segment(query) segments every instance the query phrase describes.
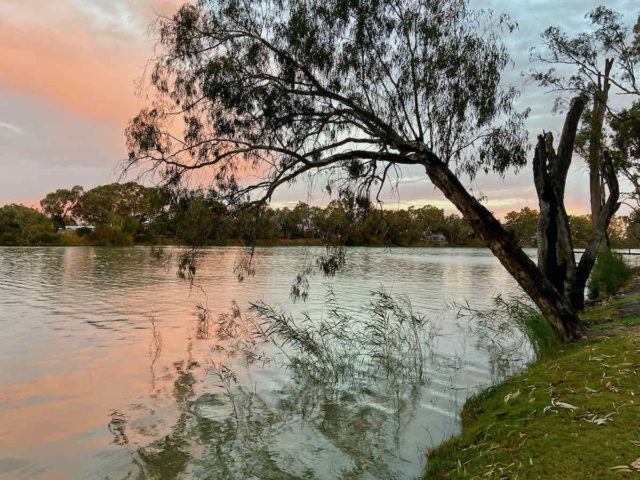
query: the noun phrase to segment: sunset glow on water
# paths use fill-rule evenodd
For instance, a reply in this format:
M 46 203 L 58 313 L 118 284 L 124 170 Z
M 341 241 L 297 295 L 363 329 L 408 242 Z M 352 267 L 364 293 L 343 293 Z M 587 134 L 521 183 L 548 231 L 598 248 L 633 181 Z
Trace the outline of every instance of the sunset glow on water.
M 174 250 L 166 248 L 161 259 L 147 248 L 0 248 L 0 305 L 2 327 L 0 337 L 0 478 L 208 478 L 216 471 L 220 478 L 251 478 L 243 457 L 260 458 L 252 466 L 256 478 L 340 478 L 352 471 L 362 478 L 408 478 L 418 475 L 426 462 L 425 450 L 460 429 L 457 414 L 465 398 L 500 375 L 465 323 L 455 321 L 455 312 L 446 308 L 448 302 L 469 300 L 476 307 L 488 306 L 494 292 L 515 290 L 513 282 L 488 251 L 468 249 L 348 249 L 346 267 L 332 279 L 313 276 L 309 301 L 292 305 L 288 292 L 298 270 L 323 249 L 266 248 L 256 251 L 256 275 L 239 283 L 232 269 L 246 251 L 235 248 L 208 248 L 199 262 L 195 287 L 177 277 Z M 229 311 L 234 300 L 244 309 L 250 301 L 263 300 L 294 311 L 308 310 L 311 320 L 326 315 L 326 284 L 337 286 L 339 304 L 359 316 L 372 291 L 382 286 L 392 294 L 408 294 L 415 309 L 425 315 L 438 332 L 426 363 L 426 383 L 415 387 L 401 382 L 389 392 L 389 379 L 375 375 L 354 386 L 311 386 L 282 365 L 235 361 L 230 364 L 237 372 L 237 382 L 229 382 L 234 402 L 208 366 L 224 357 L 214 336 L 200 333 L 196 306 L 206 304 L 213 315 Z M 395 274 L 387 275 L 393 263 Z

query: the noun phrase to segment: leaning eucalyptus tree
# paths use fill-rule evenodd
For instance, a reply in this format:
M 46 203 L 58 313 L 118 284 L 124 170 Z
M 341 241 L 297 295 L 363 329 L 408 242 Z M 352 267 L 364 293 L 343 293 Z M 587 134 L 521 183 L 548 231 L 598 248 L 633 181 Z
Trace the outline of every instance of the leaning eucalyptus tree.
M 565 94 L 576 95 L 568 111 L 556 152 L 553 143 L 553 135 L 549 132 L 539 136 L 534 159 L 534 178 L 539 200 L 540 212 L 538 231 L 538 264 L 543 272 L 576 310 L 584 309 L 584 290 L 597 256 L 605 241 L 609 224 L 619 207 L 620 189 L 617 175 L 633 170 L 632 164 L 615 153 L 618 148 L 607 141 L 606 119 L 613 121 L 627 117 L 626 110 L 617 111 L 611 100 L 612 94 L 622 94 L 628 99 L 640 95 L 639 85 L 636 79 L 640 65 L 640 16 L 634 29 L 624 24 L 621 15 L 605 7 L 598 7 L 586 15 L 593 28 L 572 38 L 557 27 L 550 27 L 542 35 L 545 49 L 533 51 L 533 59 L 551 66 L 547 70 L 535 72 L 532 77 L 542 85 Z M 568 218 L 564 203 L 565 185 L 574 150 L 586 159 L 589 171 L 591 215 L 593 227 L 591 237 L 578 263 L 575 258 Z
M 364 203 L 379 196 L 380 189 L 404 168 L 412 166 L 423 169 L 427 177 L 450 200 L 543 313 L 558 335 L 567 341 L 576 337 L 581 322 L 576 313 L 502 225 L 464 186 L 461 179 L 490 171 L 500 174 L 525 166 L 527 136 L 522 124 L 528 112 L 515 110 L 516 88 L 501 85 L 501 72 L 511 62 L 498 33 L 515 28 L 506 17 L 471 9 L 466 0 L 200 0 L 196 6 L 185 5 L 172 17 L 157 20 L 159 43 L 150 82 L 156 93 L 154 104 L 132 119 L 127 129 L 129 158 L 124 168 L 144 165 L 162 174 L 171 183 L 196 170 L 205 170 L 216 183 L 219 193 L 229 199 L 250 198 L 256 202 L 268 201 L 276 189 L 310 173 L 324 172 L 351 188 Z

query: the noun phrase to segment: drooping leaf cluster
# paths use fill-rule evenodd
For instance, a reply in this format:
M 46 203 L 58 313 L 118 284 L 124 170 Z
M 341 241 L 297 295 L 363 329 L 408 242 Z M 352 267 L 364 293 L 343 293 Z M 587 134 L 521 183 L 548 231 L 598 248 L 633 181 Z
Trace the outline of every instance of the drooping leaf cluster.
M 504 172 L 509 166 L 522 166 L 525 162 L 526 135 L 521 125 L 526 114 L 514 111 L 515 88 L 501 86 L 501 72 L 509 63 L 508 52 L 497 36 L 500 30 L 516 28 L 504 15 L 494 19 L 490 12 L 472 10 L 466 0 L 260 0 L 201 0 L 195 5 L 184 5 L 173 17 L 158 19 L 159 51 L 150 80 L 157 93 L 154 104 L 134 118 L 127 129 L 129 159 L 124 168 L 143 165 L 160 171 L 168 182 L 177 181 L 194 169 L 209 168 L 222 195 L 239 196 L 257 189 L 268 199 L 275 188 L 308 172 L 337 167 L 351 183 L 359 185 L 359 196 L 367 197 L 396 173 L 394 166 L 417 162 L 410 155 L 425 150 L 473 176 L 480 170 Z M 240 180 L 250 172 L 261 177 L 248 186 Z

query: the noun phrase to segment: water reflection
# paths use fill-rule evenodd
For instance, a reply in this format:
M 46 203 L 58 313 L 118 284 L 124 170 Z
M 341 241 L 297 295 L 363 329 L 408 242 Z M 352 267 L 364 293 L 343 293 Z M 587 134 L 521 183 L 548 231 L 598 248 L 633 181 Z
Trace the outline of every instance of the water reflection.
M 332 306 L 326 299 L 327 278 L 312 277 L 310 295 L 305 305 L 289 303 L 290 283 L 309 260 L 309 249 L 273 248 L 256 250 L 256 276 L 239 284 L 232 269 L 244 254 L 241 249 L 206 249 L 196 277 L 202 291 L 177 278 L 175 268 L 167 268 L 167 255 L 136 247 L 119 249 L 99 248 L 0 248 L 0 478 L 142 479 L 147 478 L 321 478 L 412 478 L 420 474 L 425 462 L 425 450 L 460 429 L 456 413 L 466 397 L 505 373 L 491 368 L 490 355 L 480 347 L 474 332 L 456 327 L 455 312 L 446 311 L 447 302 L 468 300 L 477 309 L 489 304 L 492 293 L 513 291 L 516 287 L 489 253 L 481 250 L 447 249 L 349 249 L 347 266 L 330 281 L 344 319 L 361 316 L 371 291 L 382 287 L 395 297 L 403 293 L 438 333 L 425 347 L 420 375 L 364 364 L 353 369 L 352 382 L 336 377 L 329 381 L 317 372 L 285 365 L 282 350 L 264 346 L 252 356 L 232 354 L 212 326 L 234 301 L 243 312 L 256 300 L 290 313 L 297 323 L 305 309 L 310 322 L 330 319 Z M 335 360 L 344 360 L 345 349 L 334 351 Z M 400 359 L 387 355 L 390 365 Z
M 223 385 L 220 392 L 195 395 L 193 387 L 196 382 L 191 369 L 177 363 L 174 396 L 181 412 L 170 433 L 137 450 L 136 455 L 140 469 L 139 478 L 179 478 L 181 473 L 196 478 L 236 479 L 245 478 L 275 479 L 290 478 L 403 478 L 401 463 L 411 463 L 414 459 L 402 457 L 403 440 L 419 406 L 422 390 L 419 384 L 394 382 L 392 389 L 382 392 L 364 384 L 348 390 L 329 384 L 322 385 L 315 381 L 298 381 L 284 386 L 275 392 L 264 392 L 234 383 Z M 124 436 L 122 429 L 115 429 L 115 442 L 121 442 Z M 415 445 L 416 453 L 426 445 Z

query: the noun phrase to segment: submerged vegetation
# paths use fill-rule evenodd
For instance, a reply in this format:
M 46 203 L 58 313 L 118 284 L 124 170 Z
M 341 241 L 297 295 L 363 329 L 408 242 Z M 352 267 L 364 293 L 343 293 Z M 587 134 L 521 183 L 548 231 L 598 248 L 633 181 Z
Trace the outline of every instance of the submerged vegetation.
M 273 362 L 293 369 L 296 377 L 301 376 L 311 382 L 343 384 L 363 381 L 364 377 L 381 376 L 388 379 L 390 387 L 397 383 L 422 383 L 427 381 L 423 370 L 429 353 L 429 345 L 435 333 L 424 316 L 415 312 L 407 297 L 396 298 L 382 290 L 372 292 L 370 303 L 359 312 L 340 306 L 332 290 L 326 293 L 325 316 L 312 319 L 306 311 L 299 314 L 299 318 L 288 312 L 274 307 L 263 302 L 253 303 L 248 312 L 243 314 L 236 304 L 230 313 L 220 315 L 214 327 L 207 326 L 206 331 L 215 335 L 220 342 L 218 348 L 227 352 L 232 357 L 239 355 L 251 361 L 259 360 Z M 202 316 L 202 322 L 210 322 L 209 315 Z
M 526 353 L 527 344 L 532 347 L 534 355 L 539 358 L 549 356 L 562 345 L 545 319 L 531 302 L 524 296 L 512 296 L 506 297 L 499 295 L 493 299 L 493 308 L 479 310 L 472 308 L 468 305 L 453 305 L 458 311 L 458 317 L 468 319 L 470 328 L 474 330 L 480 342 L 491 352 L 496 360 L 504 359 L 512 361 L 517 358 L 521 360 L 528 360 Z
M 224 479 L 249 478 L 289 479 L 314 478 L 360 478 L 367 474 L 377 478 L 393 478 L 408 468 L 406 453 L 421 455 L 402 443 L 402 434 L 424 409 L 420 401 L 430 380 L 425 370 L 427 359 L 433 359 L 431 348 L 434 332 L 428 320 L 414 310 L 407 298 L 393 296 L 383 291 L 372 292 L 369 303 L 360 309 L 340 306 L 333 292 L 329 289 L 323 317 L 312 320 L 307 312 L 290 313 L 263 303 L 255 303 L 245 312 L 235 303 L 228 313 L 216 316 L 202 304 L 199 309 L 197 334 L 199 338 L 215 340 L 215 347 L 202 366 L 207 374 L 219 387 L 210 393 L 196 394 L 196 371 L 200 365 L 194 362 L 175 364 L 176 378 L 173 393 L 180 407 L 179 416 L 166 435 L 149 444 L 136 447 L 137 466 L 141 473 L 151 478 L 175 478 L 184 472 Z M 292 438 L 312 442 L 314 461 L 304 461 L 308 444 L 290 443 Z M 256 377 L 279 379 L 275 387 L 252 383 Z M 124 414 L 121 430 L 138 428 Z M 193 461 L 191 444 L 203 446 L 198 459 Z M 113 436 L 118 440 L 123 437 L 118 430 Z M 251 366 L 252 377 L 245 374 Z M 278 372 L 288 372 L 280 379 Z

